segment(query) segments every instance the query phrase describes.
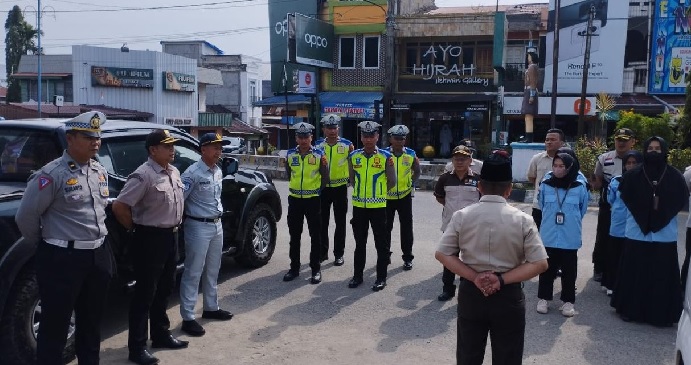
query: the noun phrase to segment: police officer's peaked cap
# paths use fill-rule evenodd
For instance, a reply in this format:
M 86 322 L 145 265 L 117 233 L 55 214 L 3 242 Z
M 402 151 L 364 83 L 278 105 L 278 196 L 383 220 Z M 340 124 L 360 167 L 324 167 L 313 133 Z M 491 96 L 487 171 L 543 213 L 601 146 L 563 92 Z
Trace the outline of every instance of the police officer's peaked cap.
M 231 142 L 227 140 L 223 140 L 221 135 L 216 133 L 205 133 L 200 137 L 199 141 L 201 146 L 206 145 L 213 143 L 219 143 L 222 145 L 227 145 L 231 143 Z
M 393 136 L 406 136 L 409 134 L 409 130 L 407 126 L 400 124 L 402 125 L 396 125 L 392 127 L 388 130 L 388 133 Z
M 461 155 L 471 157 L 473 153 L 472 149 L 463 144 L 455 147 L 452 152 L 452 156 L 459 155 Z
M 65 124 L 66 131 L 75 131 L 93 137 L 101 137 L 101 125 L 106 124 L 106 116 L 101 112 L 94 111 L 83 113 L 66 121 Z
M 364 121 L 360 123 L 359 122 L 358 126 L 360 129 L 362 134 L 373 134 L 377 132 L 378 132 L 378 128 L 381 126 L 379 123 L 372 121 Z
M 327 114 L 323 116 L 321 120 L 321 124 L 324 126 L 338 126 L 338 124 L 341 120 L 340 116 L 336 114 Z
M 179 139 L 172 137 L 168 130 L 164 129 L 158 129 L 153 131 L 148 135 L 146 139 L 145 146 L 147 149 L 152 146 L 156 146 L 162 144 L 171 144 L 179 141 Z
M 305 122 L 301 122 L 293 125 L 291 128 L 295 130 L 296 135 L 310 135 L 314 129 L 315 127 L 311 124 Z
M 628 140 L 635 137 L 633 130 L 632 130 L 628 128 L 620 128 L 614 133 L 614 137 L 615 139 Z

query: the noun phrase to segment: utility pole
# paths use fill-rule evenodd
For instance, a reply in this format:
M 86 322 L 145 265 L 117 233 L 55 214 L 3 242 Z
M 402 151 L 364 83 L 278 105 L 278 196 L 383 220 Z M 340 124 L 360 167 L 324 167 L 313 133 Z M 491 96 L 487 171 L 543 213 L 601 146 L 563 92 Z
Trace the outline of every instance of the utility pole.
M 559 72 L 558 73 L 559 54 L 559 17 L 561 2 L 561 0 L 556 0 L 555 3 L 553 29 L 554 33 L 553 48 L 553 62 L 551 96 L 550 128 L 556 128 L 557 91 L 558 78 Z
M 588 76 L 590 63 L 591 43 L 591 39 L 593 35 L 593 24 L 596 11 L 595 6 L 591 6 L 588 19 L 586 30 L 578 35 L 585 36 L 586 45 L 585 46 L 584 63 L 582 77 L 582 82 L 579 111 L 579 116 L 577 128 L 577 134 L 579 137 L 583 135 L 585 124 L 585 113 L 586 99 Z
M 382 120 L 382 134 L 387 132 L 392 122 L 391 108 L 393 89 L 393 82 L 395 78 L 395 28 L 394 11 L 396 0 L 387 0 L 386 23 L 386 38 L 387 42 L 385 66 L 385 77 L 384 94 L 382 99 L 383 105 L 384 118 Z M 382 138 L 382 146 L 388 146 L 388 138 Z
M 41 56 L 42 52 L 41 41 L 41 19 L 42 15 L 41 0 L 38 0 L 37 19 L 37 25 L 38 51 L 38 55 L 37 64 L 38 62 L 37 77 L 38 86 L 37 90 L 38 94 L 37 99 L 37 107 L 38 117 L 41 118 L 42 116 L 41 106 L 42 92 L 42 71 Z

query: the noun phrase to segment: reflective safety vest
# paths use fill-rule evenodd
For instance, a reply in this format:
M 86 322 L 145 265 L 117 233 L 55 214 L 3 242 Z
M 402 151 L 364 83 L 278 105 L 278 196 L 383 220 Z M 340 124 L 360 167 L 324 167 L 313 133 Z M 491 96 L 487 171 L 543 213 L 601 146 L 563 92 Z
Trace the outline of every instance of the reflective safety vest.
M 363 149 L 359 149 L 352 152 L 349 157 L 354 171 L 354 176 L 352 198 L 352 203 L 354 207 L 367 208 L 381 208 L 386 207 L 387 179 L 386 172 L 386 165 L 388 160 L 391 156 L 389 152 L 377 148 L 371 156 L 367 157 Z
M 348 158 L 350 151 L 350 146 L 352 146 L 352 142 L 344 138 L 339 138 L 335 145 L 329 145 L 325 138 L 321 138 L 316 142 L 315 146 L 323 150 L 327 159 L 330 173 L 328 187 L 337 187 L 347 184 L 349 176 L 348 163 Z
M 323 151 L 313 147 L 308 153 L 302 156 L 297 148 L 293 148 L 287 151 L 286 162 L 290 166 L 289 195 L 298 198 L 307 198 L 319 196 L 321 184 L 321 177 L 320 168 L 324 155 Z
M 403 148 L 403 153 L 397 157 L 392 151 L 390 146 L 387 150 L 390 153 L 393 160 L 396 174 L 396 184 L 387 194 L 387 199 L 394 200 L 401 199 L 411 193 L 413 186 L 412 187 L 413 164 L 416 158 L 416 154 L 414 150 L 406 147 Z

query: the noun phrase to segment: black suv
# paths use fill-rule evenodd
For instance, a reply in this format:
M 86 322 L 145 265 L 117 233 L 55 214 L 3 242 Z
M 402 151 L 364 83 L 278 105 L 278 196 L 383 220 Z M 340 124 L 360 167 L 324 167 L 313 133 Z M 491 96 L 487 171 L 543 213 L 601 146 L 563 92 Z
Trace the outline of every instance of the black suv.
M 15 216 L 30 173 L 61 155 L 66 146 L 65 128 L 62 120 L 31 120 L 0 121 L 0 352 L 3 363 L 16 364 L 34 363 L 36 336 L 42 318 L 33 258 L 37 242 L 29 242 L 23 239 L 15 223 Z M 222 189 L 224 240 L 224 252 L 246 267 L 255 268 L 267 264 L 273 255 L 276 241 L 276 222 L 281 219 L 282 210 L 280 198 L 270 178 L 258 171 L 239 170 L 236 159 L 226 158 L 221 162 L 224 173 Z M 128 175 L 147 159 L 147 152 L 144 146 L 146 135 L 155 129 L 164 128 L 181 141 L 176 144 L 174 165 L 182 172 L 190 165 L 200 159 L 198 141 L 188 134 L 175 128 L 152 123 L 110 120 L 102 126 L 102 145 L 97 158 L 109 173 L 109 188 L 112 200 L 122 188 Z M 109 233 L 107 239 L 112 247 L 117 269 L 117 283 L 127 286 L 135 285 L 126 232 L 113 216 L 109 205 L 106 223 Z M 72 321 L 65 356 L 70 357 L 73 352 L 74 321 Z M 181 238 L 180 250 L 184 254 L 184 243 Z M 185 255 L 181 254 L 180 269 Z

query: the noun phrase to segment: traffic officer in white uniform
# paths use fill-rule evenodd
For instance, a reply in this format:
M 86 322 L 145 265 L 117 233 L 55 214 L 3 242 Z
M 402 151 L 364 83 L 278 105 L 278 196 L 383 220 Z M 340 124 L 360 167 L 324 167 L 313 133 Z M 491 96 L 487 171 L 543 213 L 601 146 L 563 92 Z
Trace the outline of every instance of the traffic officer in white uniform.
M 231 143 L 222 139 L 221 134 L 207 133 L 200 137 L 201 159 L 188 167 L 181 176 L 185 200 L 184 211 L 185 267 L 180 284 L 180 310 L 183 321 L 181 330 L 192 336 L 201 336 L 205 334 L 205 330 L 195 319 L 194 307 L 196 303 L 200 279 L 202 280 L 203 308 L 202 319 L 231 320 L 234 314 L 219 308 L 217 290 L 217 280 L 220 268 L 223 244 L 223 229 L 221 217 L 223 213 L 221 197 L 223 175 L 218 163 L 222 153 L 222 146 Z
M 420 175 L 420 163 L 415 151 L 405 146 L 406 138 L 410 130 L 404 125 L 396 125 L 388 129 L 390 146 L 386 149 L 391 155 L 395 171 L 395 187 L 388 191 L 386 204 L 387 220 L 387 236 L 390 247 L 395 215 L 398 211 L 400 230 L 400 235 L 403 264 L 403 270 L 412 270 L 414 256 L 412 252 L 414 238 L 413 229 L 412 196 L 415 184 Z
M 594 265 L 594 281 L 600 282 L 606 265 L 606 246 L 608 241 L 611 222 L 611 208 L 607 200 L 607 193 L 609 184 L 612 178 L 623 173 L 623 159 L 629 151 L 631 151 L 636 142 L 634 132 L 628 128 L 621 128 L 616 130 L 614 134 L 615 146 L 615 150 L 607 152 L 598 156 L 594 173 L 593 189 L 600 191 L 598 219 L 595 242 L 592 257 L 592 261 Z
M 16 222 L 25 240 L 38 243 L 36 255 L 36 271 L 41 301 L 41 320 L 37 343 L 37 364 L 63 364 L 62 356 L 66 343 L 71 316 L 75 311 L 76 329 L 75 336 L 78 364 L 99 364 L 100 324 L 113 271 L 112 253 L 106 242 L 105 210 L 109 193 L 106 168 L 93 159 L 100 147 L 100 126 L 106 122 L 106 116 L 100 112 L 87 112 L 65 122 L 67 149 L 62 156 L 44 166 L 30 177 L 16 216 Z
M 349 154 L 355 149 L 352 142 L 339 136 L 339 123 L 341 119 L 337 114 L 325 114 L 321 120 L 322 128 L 325 137 L 320 139 L 315 143 L 316 147 L 323 150 L 327 159 L 329 167 L 329 183 L 321 190 L 321 242 L 322 246 L 321 261 L 328 260 L 329 244 L 329 230 L 330 212 L 333 204 L 335 228 L 333 232 L 333 240 L 334 266 L 340 266 L 344 264 L 344 258 L 346 231 L 346 216 L 348 209 L 348 202 L 347 191 L 349 174 L 347 161 Z
M 321 222 L 320 203 L 320 191 L 329 181 L 328 163 L 323 151 L 311 145 L 314 126 L 308 123 L 301 122 L 294 125 L 297 147 L 288 150 L 286 156 L 285 167 L 289 180 L 288 212 L 287 216 L 290 239 L 289 245 L 290 269 L 283 277 L 283 281 L 291 281 L 299 276 L 300 264 L 300 242 L 305 218 L 306 218 L 311 241 L 310 258 L 310 265 L 312 272 L 310 281 L 313 285 L 321 282 L 321 243 L 320 228 Z
M 372 121 L 364 121 L 357 125 L 360 129 L 363 148 L 355 150 L 350 154 L 348 159 L 350 175 L 350 180 L 353 186 L 352 196 L 353 212 L 353 217 L 351 221 L 354 239 L 356 244 L 354 255 L 354 274 L 349 284 L 349 288 L 355 288 L 363 283 L 363 273 L 366 261 L 366 248 L 369 226 L 372 227 L 377 254 L 376 277 L 372 290 L 379 291 L 385 288 L 391 254 L 386 229 L 386 211 L 387 193 L 395 184 L 395 169 L 389 152 L 376 146 L 380 124 Z

